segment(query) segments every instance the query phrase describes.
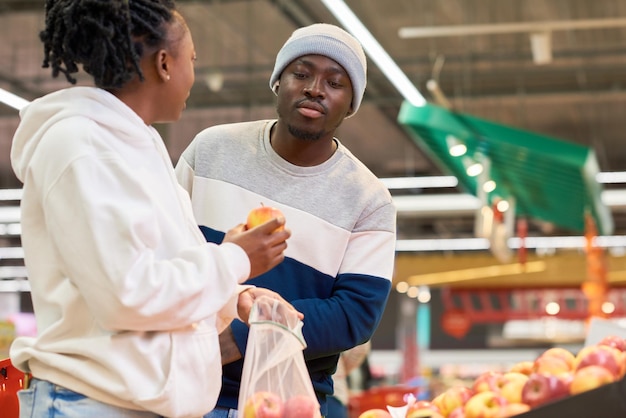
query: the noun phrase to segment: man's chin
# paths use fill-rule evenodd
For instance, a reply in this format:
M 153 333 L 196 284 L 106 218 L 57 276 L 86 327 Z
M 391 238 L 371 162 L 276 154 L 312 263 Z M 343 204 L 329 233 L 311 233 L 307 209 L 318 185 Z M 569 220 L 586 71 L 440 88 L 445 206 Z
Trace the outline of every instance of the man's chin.
M 288 125 L 288 129 L 290 134 L 296 138 L 309 141 L 314 141 L 320 139 L 323 135 L 323 131 L 313 131 L 299 128 L 292 125 Z

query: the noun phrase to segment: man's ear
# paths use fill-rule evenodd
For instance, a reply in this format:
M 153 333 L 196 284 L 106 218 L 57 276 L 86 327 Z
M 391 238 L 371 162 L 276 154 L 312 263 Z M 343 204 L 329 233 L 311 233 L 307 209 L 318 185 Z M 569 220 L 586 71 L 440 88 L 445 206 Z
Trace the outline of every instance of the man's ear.
M 273 88 L 273 92 L 276 94 L 278 94 L 278 93 L 280 82 L 278 79 L 274 84 Z

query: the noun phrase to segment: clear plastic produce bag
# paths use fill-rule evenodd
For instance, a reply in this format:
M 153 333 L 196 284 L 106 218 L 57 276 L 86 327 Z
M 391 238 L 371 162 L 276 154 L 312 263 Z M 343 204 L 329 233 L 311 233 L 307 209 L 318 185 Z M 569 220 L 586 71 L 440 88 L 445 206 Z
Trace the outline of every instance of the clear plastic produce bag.
M 303 351 L 306 346 L 302 333 L 303 323 L 294 312 L 279 301 L 268 297 L 261 297 L 254 302 L 249 319 L 250 328 L 243 369 L 239 398 L 239 412 L 243 418 L 321 418 L 319 406 L 304 360 Z

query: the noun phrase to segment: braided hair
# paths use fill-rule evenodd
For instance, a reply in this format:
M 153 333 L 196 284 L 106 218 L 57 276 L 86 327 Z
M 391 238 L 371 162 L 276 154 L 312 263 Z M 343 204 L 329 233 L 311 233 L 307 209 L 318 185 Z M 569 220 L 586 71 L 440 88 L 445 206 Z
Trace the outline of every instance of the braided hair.
M 144 78 L 139 62 L 145 50 L 163 45 L 166 38 L 166 23 L 172 21 L 176 8 L 174 0 L 46 0 L 46 8 L 45 29 L 38 34 L 44 45 L 44 55 L 43 68 L 51 68 L 53 77 L 63 73 L 70 83 L 75 84 L 77 80 L 71 75 L 79 71 L 79 65 L 94 78 L 96 86 L 106 89 L 120 88 L 137 75 L 142 82 Z

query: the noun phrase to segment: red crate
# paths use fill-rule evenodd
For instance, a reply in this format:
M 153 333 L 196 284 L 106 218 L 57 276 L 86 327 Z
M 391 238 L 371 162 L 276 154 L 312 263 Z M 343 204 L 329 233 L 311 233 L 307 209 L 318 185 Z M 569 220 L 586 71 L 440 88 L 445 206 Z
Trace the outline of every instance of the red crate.
M 375 387 L 350 397 L 348 405 L 349 414 L 350 418 L 357 418 L 363 412 L 367 410 L 377 408 L 386 410 L 387 406 L 396 407 L 400 407 L 406 405 L 410 394 L 417 398 L 418 392 L 418 388 L 402 385 L 395 385 L 393 386 L 387 386 Z

